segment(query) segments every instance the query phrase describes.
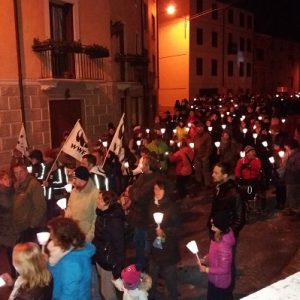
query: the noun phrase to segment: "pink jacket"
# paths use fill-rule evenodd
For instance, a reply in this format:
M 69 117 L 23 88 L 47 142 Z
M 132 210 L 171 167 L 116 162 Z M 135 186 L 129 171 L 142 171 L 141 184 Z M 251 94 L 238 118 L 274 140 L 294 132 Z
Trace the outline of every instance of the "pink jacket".
M 193 150 L 187 146 L 182 148 L 181 148 L 173 154 L 172 153 L 169 157 L 170 161 L 176 164 L 176 168 L 175 171 L 176 175 L 186 176 L 192 174 L 192 167 L 190 162 L 188 161 L 187 156 L 190 158 L 191 162 L 193 162 L 194 156 Z
M 232 248 L 235 243 L 235 238 L 232 230 L 230 228 L 230 231 L 222 236 L 221 242 L 216 242 L 211 240 L 208 257 L 209 271 L 208 276 L 208 280 L 212 283 L 219 288 L 228 288 L 231 283 L 231 278 L 232 256 Z

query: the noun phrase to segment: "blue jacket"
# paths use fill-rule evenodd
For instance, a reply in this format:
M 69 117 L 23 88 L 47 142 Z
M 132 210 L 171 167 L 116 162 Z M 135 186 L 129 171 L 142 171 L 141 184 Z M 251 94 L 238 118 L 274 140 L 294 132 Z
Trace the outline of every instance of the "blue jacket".
M 52 299 L 55 300 L 83 300 L 81 299 L 90 300 L 91 298 L 91 274 L 92 270 L 91 265 L 91 258 L 95 252 L 95 247 L 91 243 L 87 243 L 85 247 L 81 249 L 72 250 L 58 261 L 54 266 L 49 265 L 49 268 L 52 274 L 54 282 L 53 296 Z

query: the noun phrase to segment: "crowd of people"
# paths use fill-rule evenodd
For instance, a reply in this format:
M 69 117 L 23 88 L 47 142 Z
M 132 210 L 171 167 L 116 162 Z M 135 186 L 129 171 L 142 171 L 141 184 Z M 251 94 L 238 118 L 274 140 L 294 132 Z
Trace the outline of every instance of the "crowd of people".
M 232 299 L 235 279 L 235 255 L 238 236 L 247 219 L 247 202 L 258 198 L 257 209 L 263 212 L 266 204 L 266 192 L 271 185 L 275 186 L 276 208 L 299 221 L 300 213 L 300 152 L 299 145 L 300 123 L 289 107 L 295 108 L 294 97 L 279 95 L 270 98 L 257 97 L 197 98 L 175 102 L 173 115 L 168 111 L 162 116 L 156 116 L 150 129 L 135 124 L 127 141 L 123 138 L 126 159 L 121 161 L 113 151 L 107 151 L 115 133 L 115 127 L 110 122 L 107 133 L 95 143 L 89 143 L 89 154 L 85 154 L 79 162 L 64 153 L 57 159 L 57 149 L 50 149 L 44 152 L 34 149 L 27 158 L 14 151 L 10 171 L 0 170 L 0 246 L 5 247 L 11 267 L 10 274 L 1 275 L 7 285 L 14 285 L 10 299 L 34 299 L 94 299 L 115 300 L 119 298 L 118 290 L 123 292 L 123 299 L 161 299 L 158 283 L 159 276 L 163 279 L 169 299 L 178 300 L 176 267 L 180 259 L 179 245 L 182 228 L 182 211 L 187 210 L 193 203 L 193 198 L 201 191 L 209 192 L 212 196 L 211 212 L 207 218 L 208 231 L 211 242 L 208 255 L 201 260 L 199 271 L 208 274 L 208 299 Z M 41 250 L 37 244 L 36 233 L 47 230 L 51 234 L 46 249 Z M 130 264 L 126 249 L 128 237 L 132 239 L 135 251 L 134 260 Z M 66 206 L 62 208 L 57 205 L 57 201 L 66 198 Z M 195 187 L 191 192 L 191 184 Z

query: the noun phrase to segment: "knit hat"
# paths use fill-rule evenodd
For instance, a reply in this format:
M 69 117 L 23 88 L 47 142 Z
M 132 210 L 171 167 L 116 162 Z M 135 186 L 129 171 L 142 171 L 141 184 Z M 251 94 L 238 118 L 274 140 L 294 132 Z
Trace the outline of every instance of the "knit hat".
M 244 150 L 245 151 L 245 155 L 246 154 L 251 151 L 254 150 L 255 152 L 255 148 L 249 145 L 247 146 L 246 146 Z
M 36 149 L 34 150 L 30 153 L 29 158 L 33 159 L 37 159 L 39 162 L 43 162 L 43 155 L 41 151 Z
M 80 166 L 81 167 L 77 167 L 74 172 L 74 177 L 75 177 L 82 180 L 87 181 L 89 180 L 90 175 L 88 169 L 86 167 Z
M 212 218 L 212 222 L 214 226 L 223 232 L 227 232 L 230 226 L 231 220 L 230 213 L 227 211 L 223 211 L 225 212 L 219 212 Z
M 130 289 L 135 289 L 139 285 L 141 277 L 141 271 L 138 270 L 136 266 L 137 265 L 132 264 L 123 269 L 121 273 L 121 277 L 123 281 L 125 288 Z

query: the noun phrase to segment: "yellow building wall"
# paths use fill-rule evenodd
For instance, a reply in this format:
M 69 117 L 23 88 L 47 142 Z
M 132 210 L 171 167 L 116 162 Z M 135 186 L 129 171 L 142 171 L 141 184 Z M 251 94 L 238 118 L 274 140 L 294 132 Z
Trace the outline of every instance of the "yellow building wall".
M 169 21 L 169 22 L 162 24 L 159 29 L 159 72 L 160 76 L 159 85 L 159 111 L 172 110 L 175 100 L 178 99 L 188 98 L 189 92 L 189 24 L 185 18 L 180 17 Z
M 17 77 L 17 69 L 16 48 L 15 29 L 13 16 L 14 16 L 13 0 L 1 0 L 0 3 L 0 54 L 1 67 L 0 70 L 0 80 L 15 80 Z

